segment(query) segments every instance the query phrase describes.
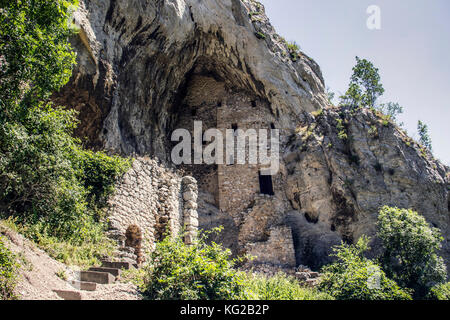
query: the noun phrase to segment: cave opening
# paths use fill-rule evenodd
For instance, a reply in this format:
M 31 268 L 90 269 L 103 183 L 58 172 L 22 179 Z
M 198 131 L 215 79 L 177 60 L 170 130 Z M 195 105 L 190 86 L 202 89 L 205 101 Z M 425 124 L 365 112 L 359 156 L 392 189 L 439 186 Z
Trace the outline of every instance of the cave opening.
M 173 131 L 179 129 L 186 129 L 192 137 L 190 150 L 194 150 L 194 121 L 202 121 L 202 134 L 211 129 L 216 129 L 223 134 L 225 149 L 226 145 L 226 130 L 230 128 L 234 130 L 265 129 L 268 123 L 276 123 L 276 118 L 270 113 L 270 104 L 258 95 L 257 90 L 247 79 L 242 77 L 242 70 L 235 69 L 231 66 L 210 57 L 202 57 L 197 59 L 180 87 L 170 109 L 168 126 L 164 130 L 169 142 Z M 258 166 L 246 164 L 235 164 L 235 159 L 237 151 L 237 139 L 235 136 L 234 149 L 234 155 L 223 154 L 223 164 L 185 164 L 177 165 L 177 169 L 182 170 L 184 175 L 192 175 L 198 182 L 198 205 L 199 229 L 210 229 L 215 227 L 224 226 L 226 230 L 221 236 L 220 242 L 227 248 L 234 249 L 236 254 L 240 226 L 236 226 L 236 219 L 261 191 L 269 195 L 274 195 L 274 187 L 271 176 L 259 176 Z M 171 149 L 177 145 L 179 141 L 170 142 Z M 204 152 L 207 148 L 206 143 L 202 145 Z

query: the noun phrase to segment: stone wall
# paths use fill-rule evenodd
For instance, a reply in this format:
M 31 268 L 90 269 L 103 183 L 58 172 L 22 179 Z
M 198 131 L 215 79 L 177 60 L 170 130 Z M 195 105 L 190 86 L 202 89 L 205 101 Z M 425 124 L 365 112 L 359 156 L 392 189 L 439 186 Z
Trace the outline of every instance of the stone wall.
M 256 258 L 251 262 L 254 264 L 274 264 L 288 268 L 296 268 L 295 252 L 294 248 L 291 228 L 287 226 L 275 226 L 270 228 L 268 240 L 263 242 L 255 242 L 246 244 L 247 253 Z
M 218 166 L 219 209 L 227 212 L 235 218 L 251 204 L 255 197 L 260 193 L 259 176 L 260 165 L 252 164 L 249 163 L 248 146 L 245 155 L 246 164 L 237 164 L 237 158 L 234 159 L 234 164 L 230 165 L 225 164 Z M 239 129 L 245 132 L 250 129 L 256 130 L 257 134 L 259 129 L 266 129 L 270 131 L 271 127 L 280 128 L 271 112 L 267 103 L 245 93 L 236 93 L 228 96 L 221 108 L 218 108 L 217 117 L 217 125 L 225 138 L 227 129 Z M 272 177 L 272 180 L 275 193 L 279 193 L 282 187 L 276 184 L 276 177 Z M 237 138 L 234 142 L 235 158 L 237 154 Z
M 116 186 L 115 191 L 109 202 L 108 218 L 110 229 L 110 234 L 114 234 L 115 239 L 125 239 L 126 229 L 135 224 L 140 228 L 143 236 L 143 251 L 151 251 L 154 247 L 156 242 L 162 240 L 166 230 L 175 236 L 182 230 L 184 223 L 188 226 L 190 243 L 197 232 L 196 216 L 197 198 L 195 193 L 192 197 L 183 196 L 183 190 L 192 190 L 196 192 L 196 180 L 191 177 L 181 178 L 180 174 L 163 166 L 156 161 L 145 157 L 134 159 L 132 167 L 122 178 Z

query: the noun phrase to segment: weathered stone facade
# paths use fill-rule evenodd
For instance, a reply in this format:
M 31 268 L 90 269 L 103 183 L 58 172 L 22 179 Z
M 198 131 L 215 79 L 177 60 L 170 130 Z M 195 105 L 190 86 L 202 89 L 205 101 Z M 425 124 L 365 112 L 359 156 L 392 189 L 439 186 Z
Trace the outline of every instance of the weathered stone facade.
M 267 241 L 259 242 L 249 242 L 246 246 L 247 252 L 250 256 L 254 256 L 256 258 L 251 263 L 258 264 L 266 264 L 268 263 L 273 264 L 274 262 L 281 267 L 294 268 L 296 267 L 295 253 L 293 243 L 291 227 L 286 226 L 277 226 L 269 228 L 269 235 Z
M 200 229 L 224 226 L 224 232 L 213 240 L 231 248 L 234 254 L 254 253 L 261 264 L 274 265 L 305 264 L 315 269 L 330 261 L 331 247 L 343 240 L 352 243 L 364 234 L 374 236 L 377 213 L 381 204 L 416 209 L 431 224 L 441 229 L 444 237 L 442 253 L 448 265 L 450 260 L 450 170 L 412 141 L 394 124 L 386 124 L 370 110 L 351 111 L 329 107 L 319 66 L 302 52 L 297 59 L 291 59 L 286 43 L 271 26 L 261 4 L 252 0 L 169 0 L 139 1 L 82 0 L 75 18 L 81 33 L 72 40 L 79 60 L 71 81 L 55 99 L 58 103 L 80 110 L 81 125 L 78 133 L 87 138 L 90 146 L 128 155 L 148 155 L 162 159 L 162 164 L 143 165 L 141 160 L 125 177 L 112 200 L 111 222 L 120 237 L 130 223 L 140 226 L 149 246 L 160 238 L 167 224 L 175 231 L 185 225 L 189 231 L 195 228 L 197 215 Z M 280 129 L 280 172 L 270 178 L 274 194 L 262 196 L 258 165 L 199 165 L 178 167 L 198 181 L 198 190 L 189 183 L 184 188 L 181 176 L 164 169 L 170 161 L 171 135 L 174 129 L 183 128 L 193 131 L 193 121 L 202 121 L 204 131 L 209 128 Z M 341 139 L 339 130 L 344 130 L 349 139 Z M 189 202 L 196 197 L 198 203 Z
M 190 242 L 194 239 L 198 225 L 196 207 L 197 207 L 196 180 L 190 176 L 181 178 L 179 174 L 173 170 L 169 170 L 155 160 L 140 157 L 134 160 L 131 168 L 116 186 L 114 195 L 109 200 L 108 220 L 110 227 L 110 234 L 117 239 L 121 239 L 126 242 L 126 231 L 131 226 L 137 226 L 141 229 L 143 241 L 142 247 L 144 251 L 151 251 L 154 247 L 156 241 L 162 240 L 166 232 L 176 235 L 186 226 L 187 233 L 186 237 Z

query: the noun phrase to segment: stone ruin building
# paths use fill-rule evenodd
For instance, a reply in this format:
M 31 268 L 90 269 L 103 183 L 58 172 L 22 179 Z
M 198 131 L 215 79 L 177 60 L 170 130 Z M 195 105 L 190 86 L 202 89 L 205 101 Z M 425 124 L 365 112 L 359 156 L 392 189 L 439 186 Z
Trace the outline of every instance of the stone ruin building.
M 332 246 L 344 241 L 352 243 L 364 234 L 374 237 L 378 209 L 384 205 L 411 208 L 423 215 L 429 223 L 441 229 L 444 237 L 442 253 L 448 265 L 450 254 L 450 169 L 425 152 L 393 123 L 386 125 L 370 110 L 349 111 L 329 105 L 320 68 L 313 59 L 300 52 L 293 56 L 284 39 L 277 34 L 265 14 L 263 5 L 253 0 L 165 0 L 143 1 L 81 0 L 74 21 L 81 31 L 71 40 L 78 57 L 71 81 L 54 97 L 56 102 L 79 111 L 80 125 L 76 133 L 92 148 L 129 156 L 137 155 L 132 168 L 121 180 L 110 202 L 109 218 L 111 227 L 110 235 L 122 244 L 122 256 L 139 259 L 146 250 L 151 250 L 167 229 L 175 233 L 184 228 L 188 230 L 186 241 L 190 243 L 198 230 L 224 226 L 224 231 L 213 240 L 231 249 L 235 255 L 250 254 L 256 256 L 253 265 L 272 265 L 289 268 L 304 265 L 316 269 L 328 262 Z M 181 127 L 192 132 L 194 121 L 202 121 L 203 129 L 280 129 L 280 171 L 274 176 L 263 176 L 258 165 L 185 165 L 171 168 L 171 133 Z M 373 238 L 373 253 L 378 250 L 377 240 Z M 342 129 L 349 139 L 340 139 Z

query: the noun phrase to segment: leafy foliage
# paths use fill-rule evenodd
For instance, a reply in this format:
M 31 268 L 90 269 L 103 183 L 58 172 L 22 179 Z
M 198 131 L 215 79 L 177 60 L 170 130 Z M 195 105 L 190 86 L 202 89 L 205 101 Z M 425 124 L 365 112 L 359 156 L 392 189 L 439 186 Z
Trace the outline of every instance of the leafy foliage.
M 450 282 L 445 283 L 434 286 L 430 291 L 430 295 L 429 293 L 428 298 L 436 300 L 450 300 Z
M 403 113 L 403 107 L 398 104 L 398 103 L 389 102 L 385 104 L 381 104 L 378 109 L 384 114 L 394 121 L 397 121 L 398 116 Z
M 350 105 L 355 108 L 362 106 L 369 107 L 375 107 L 376 100 L 384 93 L 384 89 L 380 81 L 380 77 L 378 71 L 370 61 L 356 57 L 357 62 L 353 70 L 349 87 L 346 93 L 341 99 L 345 105 Z
M 77 1 L 69 0 L 52 1 L 40 0 L 19 0 L 15 1 L 1 0 L 0 5 L 0 55 L 1 59 L 0 68 L 0 109 L 2 117 L 14 112 L 14 106 L 20 105 L 24 109 L 33 101 L 43 101 L 67 82 L 71 75 L 71 69 L 75 62 L 75 55 L 71 50 L 67 39 L 72 30 L 68 22 L 72 11 L 75 7 Z
M 100 220 L 100 211 L 117 178 L 129 165 L 129 161 L 118 157 L 109 157 L 102 153 L 95 153 L 83 149 L 79 140 L 71 136 L 77 124 L 75 112 L 51 105 L 48 99 L 54 91 L 62 87 L 70 77 L 75 58 L 67 39 L 72 31 L 68 20 L 77 1 L 24 0 L 0 2 L 0 205 L 0 217 L 14 217 L 19 229 L 47 249 L 59 247 L 55 255 L 69 260 L 70 252 L 77 252 L 75 260 L 87 258 L 99 253 L 97 249 L 108 247 Z M 79 255 L 79 250 L 90 248 Z
M 126 272 L 125 275 L 129 281 L 138 284 L 146 298 L 158 300 L 184 300 L 188 299 L 199 300 L 248 300 L 332 300 L 332 297 L 315 289 L 302 287 L 295 278 L 280 274 L 273 277 L 268 277 L 260 275 L 249 274 L 239 271 L 234 268 L 244 258 L 232 259 L 230 250 L 224 248 L 220 245 L 215 243 L 207 244 L 206 240 L 211 232 L 221 232 L 221 227 L 212 231 L 203 233 L 193 245 L 185 245 L 180 236 L 175 238 L 168 236 L 157 245 L 149 260 L 151 262 L 139 271 Z
M 300 57 L 300 48 L 298 44 L 294 41 L 295 42 L 287 42 L 287 45 L 291 60 L 294 62 L 296 62 Z
M 150 258 L 151 264 L 146 267 L 146 275 L 142 289 L 147 298 L 158 300 L 223 300 L 238 299 L 241 294 L 241 287 L 243 280 L 243 275 L 237 272 L 233 267 L 236 261 L 230 258 L 231 252 L 222 248 L 219 244 L 214 243 L 207 245 L 202 237 L 196 244 L 189 246 L 184 244 L 181 237 L 172 238 L 168 235 L 162 242 L 158 243 Z
M 328 293 L 339 300 L 410 300 L 411 298 L 408 292 L 403 290 L 392 280 L 388 279 L 379 266 L 374 262 L 364 257 L 364 253 L 369 249 L 368 245 L 369 239 L 365 237 L 361 237 L 355 245 L 348 245 L 344 243 L 337 247 L 333 248 L 333 255 L 337 258 L 336 262 L 324 267 L 322 271 L 324 273 L 321 281 L 319 285 L 319 289 Z
M 274 276 L 270 277 L 260 275 L 248 275 L 244 283 L 244 289 L 246 293 L 245 297 L 254 300 L 334 300 L 333 297 L 316 289 L 308 288 L 301 286 L 295 278 L 288 276 L 283 273 L 279 273 Z
M 335 93 L 328 87 L 326 88 L 326 92 L 329 104 L 332 105 L 334 105 L 333 101 L 335 97 Z
M 18 265 L 15 257 L 11 251 L 7 248 L 3 242 L 2 238 L 0 236 L 0 300 L 12 300 L 17 298 L 14 292 L 17 280 L 17 271 Z
M 431 152 L 432 150 L 432 143 L 431 138 L 429 134 L 428 126 L 426 124 L 419 120 L 417 126 L 417 128 L 420 140 L 420 143 L 424 146 Z
M 385 206 L 380 210 L 377 223 L 378 231 L 377 235 L 382 240 L 384 248 L 384 254 L 382 258 L 382 265 L 388 276 L 395 280 L 403 287 L 410 288 L 414 290 L 415 297 L 423 298 L 431 288 L 437 284 L 445 282 L 447 274 L 446 267 L 442 258 L 437 254 L 443 240 L 439 229 L 430 227 L 424 218 L 414 211 L 405 209 L 393 208 Z

